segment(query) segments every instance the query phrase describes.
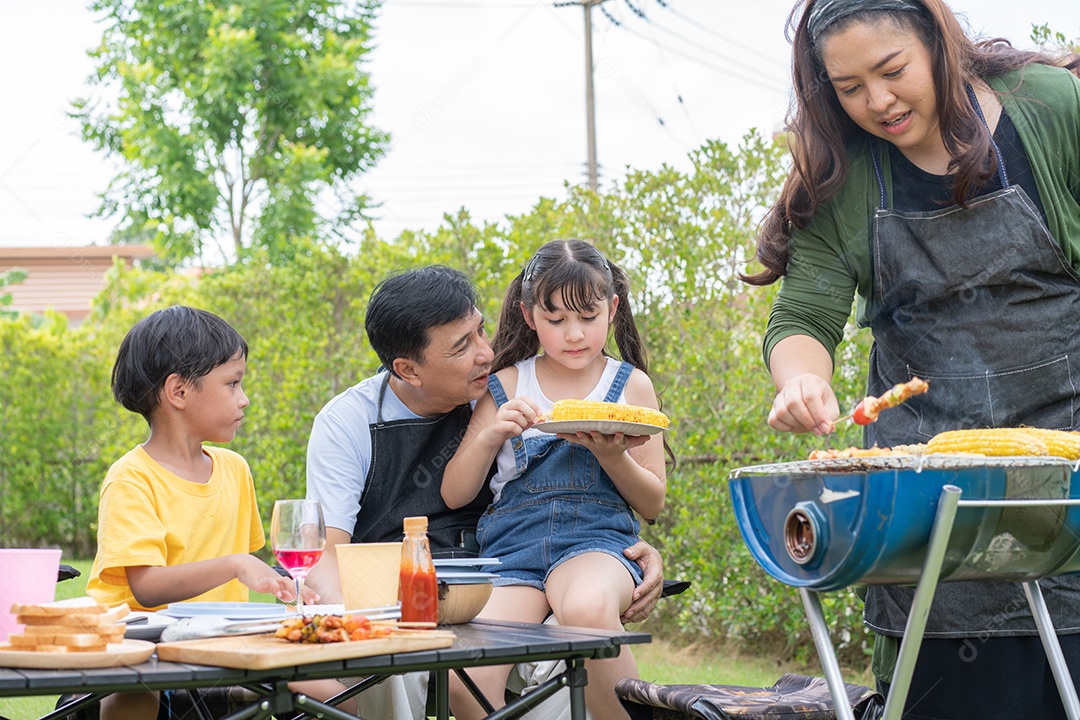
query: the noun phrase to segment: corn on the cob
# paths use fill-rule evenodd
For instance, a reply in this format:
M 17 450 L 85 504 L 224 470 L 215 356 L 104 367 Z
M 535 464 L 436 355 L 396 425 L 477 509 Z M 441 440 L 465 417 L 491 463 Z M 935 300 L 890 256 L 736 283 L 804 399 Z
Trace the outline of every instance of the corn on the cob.
M 926 445 L 926 453 L 970 453 L 991 456 L 1045 456 L 1051 454 L 1046 442 L 1032 434 L 1013 428 L 993 428 L 946 431 L 934 436 Z
M 617 403 L 579 400 L 560 400 L 554 403 L 552 411 L 547 419 L 551 421 L 582 420 L 601 420 L 642 423 L 667 428 L 670 422 L 668 417 L 662 412 L 646 407 Z
M 1040 439 L 1048 446 L 1049 455 L 1062 457 L 1072 460 L 1080 460 L 1080 433 L 1076 432 L 1023 427 L 1017 430 Z

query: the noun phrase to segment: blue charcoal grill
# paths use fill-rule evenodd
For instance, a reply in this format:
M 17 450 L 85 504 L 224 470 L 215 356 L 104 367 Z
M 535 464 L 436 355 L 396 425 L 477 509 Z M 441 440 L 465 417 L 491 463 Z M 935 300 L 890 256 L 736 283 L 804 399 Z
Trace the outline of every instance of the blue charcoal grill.
M 799 589 L 840 720 L 853 720 L 817 594 L 859 584 L 896 584 L 917 586 L 883 717 L 901 717 L 936 584 L 949 581 L 982 580 L 1022 583 L 1069 719 L 1080 720 L 1080 704 L 1037 582 L 1041 577 L 1080 572 L 1080 482 L 1074 493 L 1070 482 L 1078 466 L 1061 458 L 989 458 L 965 456 L 927 455 L 824 459 L 746 467 L 733 471 L 728 481 L 739 528 L 755 560 L 775 579 Z

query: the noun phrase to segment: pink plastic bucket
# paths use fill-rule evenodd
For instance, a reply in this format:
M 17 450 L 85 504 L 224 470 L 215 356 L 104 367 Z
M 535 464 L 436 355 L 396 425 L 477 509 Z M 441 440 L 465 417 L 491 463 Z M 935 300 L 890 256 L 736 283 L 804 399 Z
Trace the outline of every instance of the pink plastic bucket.
M 0 642 L 6 641 L 9 634 L 22 632 L 23 626 L 16 623 L 15 615 L 10 612 L 13 603 L 32 604 L 52 602 L 55 598 L 61 553 L 60 549 L 0 549 Z

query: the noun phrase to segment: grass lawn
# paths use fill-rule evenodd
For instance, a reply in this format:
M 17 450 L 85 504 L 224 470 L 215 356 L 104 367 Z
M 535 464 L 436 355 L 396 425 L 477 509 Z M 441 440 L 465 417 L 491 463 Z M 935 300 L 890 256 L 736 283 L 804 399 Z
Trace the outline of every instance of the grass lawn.
M 765 687 L 771 685 L 785 672 L 797 672 L 810 675 L 823 675 L 819 667 L 807 668 L 781 664 L 772 659 L 742 655 L 735 650 L 727 650 L 713 646 L 700 646 L 682 647 L 655 637 L 651 644 L 634 646 L 634 653 L 638 663 L 640 677 L 653 682 L 665 684 L 688 684 L 693 683 L 738 685 L 754 687 Z M 0 716 L 16 720 L 44 715 L 55 707 L 56 695 L 24 698 L 0 698 Z M 91 561 L 65 561 L 79 569 L 83 576 L 57 584 L 56 600 L 83 595 L 89 574 Z M 868 670 L 856 676 L 845 670 L 846 681 L 871 685 Z M 270 597 L 261 598 L 253 596 L 252 600 L 268 601 Z

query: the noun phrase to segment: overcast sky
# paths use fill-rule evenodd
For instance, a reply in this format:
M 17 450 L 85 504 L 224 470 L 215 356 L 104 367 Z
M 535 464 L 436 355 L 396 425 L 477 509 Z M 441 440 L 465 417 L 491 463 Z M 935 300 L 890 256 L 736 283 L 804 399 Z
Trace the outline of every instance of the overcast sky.
M 563 184 L 585 182 L 584 10 L 531 0 L 387 0 L 379 15 L 369 70 L 376 90 L 371 124 L 393 135 L 389 154 L 359 184 L 378 202 L 376 230 L 389 239 L 404 229 L 434 229 L 444 214 L 465 206 L 479 222 L 525 212 L 541 197 L 563 197 Z M 653 169 L 664 163 L 685 169 L 688 152 L 713 138 L 735 146 L 752 127 L 767 135 L 780 126 L 787 106 L 789 49 L 783 27 L 792 3 L 776 0 L 608 0 L 593 11 L 597 135 L 602 184 L 617 181 L 628 168 Z M 108 164 L 77 137 L 75 124 L 64 115 L 72 100 L 85 92 L 84 82 L 92 67 L 85 51 L 100 39 L 102 29 L 81 0 L 0 0 L 0 65 L 3 69 L 0 120 L 0 246 L 105 244 L 111 223 L 86 218 L 111 175 Z M 1080 37 L 1080 4 L 1075 0 L 955 0 L 951 3 L 976 33 L 1003 36 L 1028 47 L 1031 25 L 1046 23 L 1070 38 Z

